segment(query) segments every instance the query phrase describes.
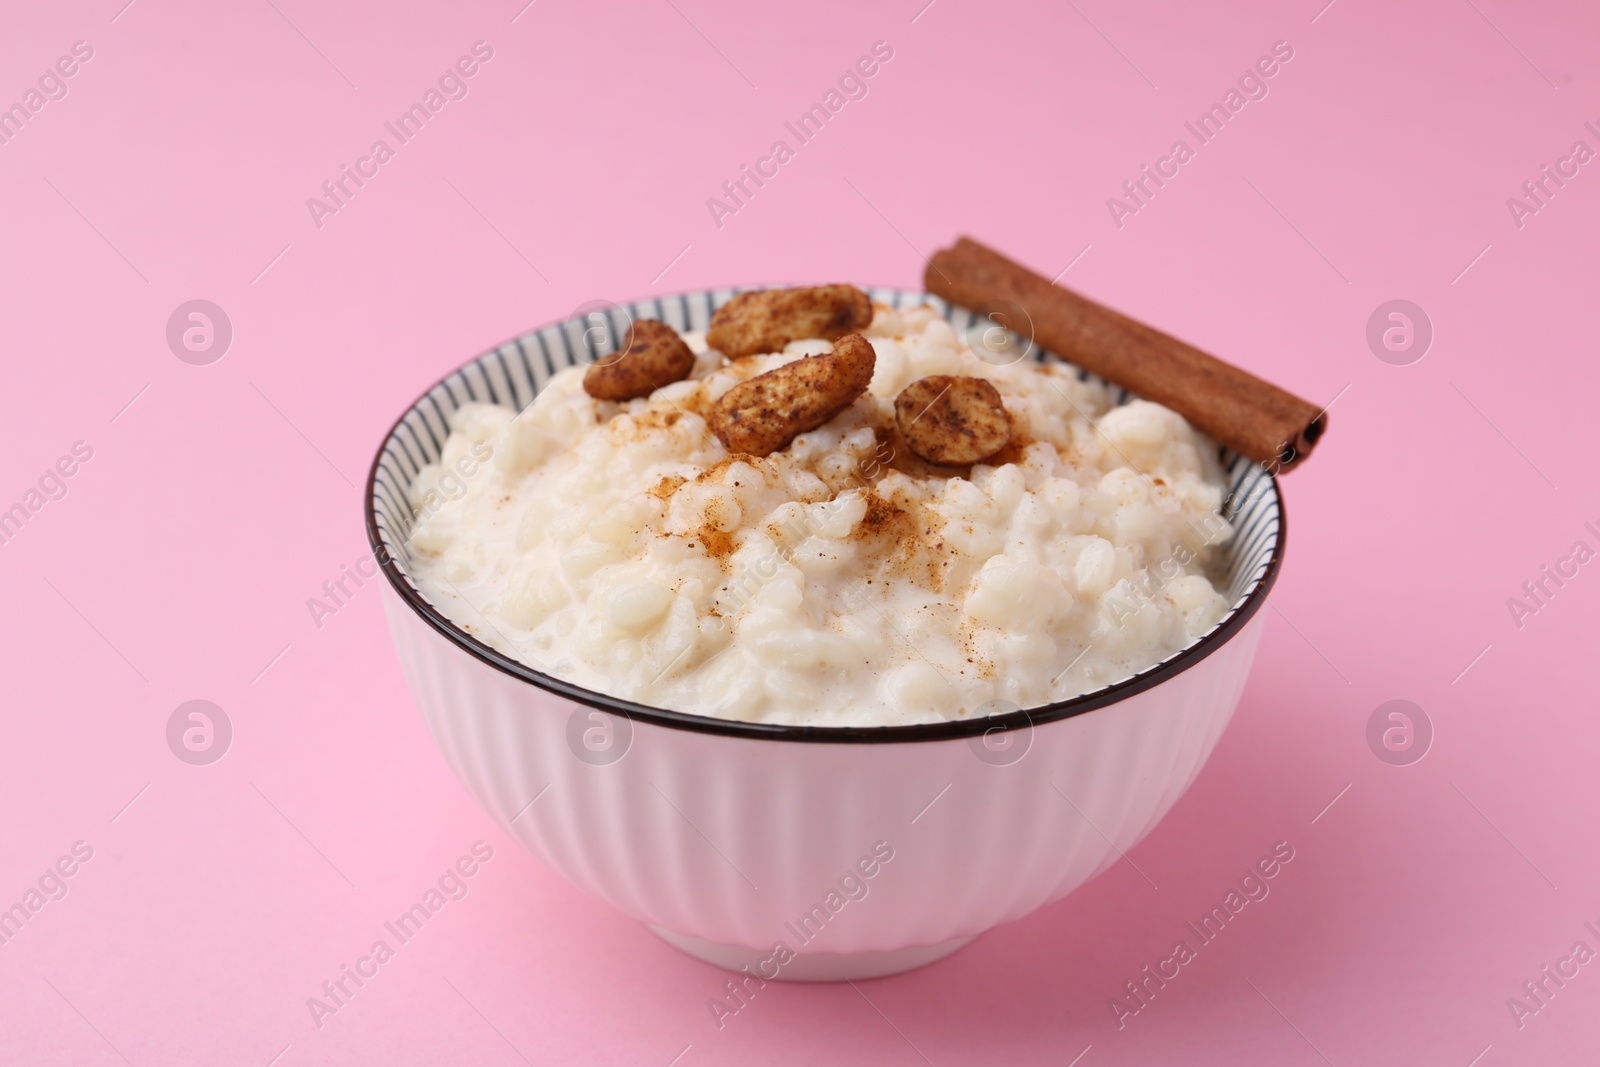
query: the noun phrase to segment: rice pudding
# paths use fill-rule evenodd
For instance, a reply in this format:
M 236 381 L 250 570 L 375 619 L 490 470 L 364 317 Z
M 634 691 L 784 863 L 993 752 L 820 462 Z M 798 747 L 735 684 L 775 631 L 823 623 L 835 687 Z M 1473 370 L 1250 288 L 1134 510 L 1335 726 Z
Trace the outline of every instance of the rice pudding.
M 1115 407 L 1111 392 L 1063 365 L 982 360 L 934 309 L 877 307 L 852 337 L 870 342 L 870 382 L 854 401 L 765 455 L 729 450 L 722 442 L 728 394 L 759 376 L 853 343 L 810 336 L 731 361 L 696 332 L 681 336 L 695 358 L 685 377 L 628 400 L 601 399 L 585 391 L 586 367 L 563 369 L 520 414 L 495 404 L 467 404 L 454 413 L 439 463 L 422 468 L 409 489 L 418 517 L 409 541 L 412 580 L 432 604 L 474 638 L 538 670 L 593 690 L 659 707 L 723 718 L 819 726 L 883 726 L 937 721 L 1063 700 L 1138 672 L 1187 646 L 1217 623 L 1229 607 L 1209 573 L 1214 547 L 1232 534 L 1218 513 L 1225 487 L 1215 445 L 1162 405 L 1137 400 Z M 937 376 L 984 381 L 964 392 L 982 402 L 995 393 L 1011 432 L 997 452 L 969 466 L 936 466 L 911 447 L 926 429 L 915 421 L 939 399 L 896 410 L 897 397 Z

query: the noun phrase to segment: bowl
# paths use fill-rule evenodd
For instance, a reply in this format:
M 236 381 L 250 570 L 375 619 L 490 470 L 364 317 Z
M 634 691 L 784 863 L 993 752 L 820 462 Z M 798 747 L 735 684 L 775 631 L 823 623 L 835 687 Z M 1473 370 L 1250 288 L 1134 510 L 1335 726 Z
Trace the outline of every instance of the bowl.
M 985 931 L 1056 901 L 1120 860 L 1158 823 L 1198 775 L 1237 706 L 1257 646 L 1261 608 L 1281 566 L 1286 530 L 1278 486 L 1270 471 L 1228 452 L 1218 454 L 1230 479 L 1224 510 L 1236 533 L 1223 548 L 1228 612 L 1212 630 L 1172 656 L 1126 679 L 1058 703 L 979 718 L 919 725 L 831 728 L 740 722 L 651 707 L 576 686 L 511 659 L 454 625 L 411 583 L 406 540 L 414 516 L 405 491 L 420 466 L 437 458 L 447 433 L 446 415 L 468 400 L 525 406 L 557 370 L 609 354 L 630 317 L 659 318 L 680 330 L 704 330 L 713 311 L 739 290 L 716 289 L 593 309 L 494 347 L 435 384 L 400 416 L 377 451 L 365 490 L 365 525 L 381 570 L 386 615 L 402 668 L 424 722 L 456 776 L 507 834 L 576 886 L 636 918 L 684 952 L 745 975 L 740 981 L 857 979 L 899 972 L 940 959 Z M 915 290 L 872 289 L 873 300 L 899 307 L 929 303 L 964 334 L 993 327 L 969 311 Z M 1010 349 L 1040 361 L 1059 358 L 1013 336 Z

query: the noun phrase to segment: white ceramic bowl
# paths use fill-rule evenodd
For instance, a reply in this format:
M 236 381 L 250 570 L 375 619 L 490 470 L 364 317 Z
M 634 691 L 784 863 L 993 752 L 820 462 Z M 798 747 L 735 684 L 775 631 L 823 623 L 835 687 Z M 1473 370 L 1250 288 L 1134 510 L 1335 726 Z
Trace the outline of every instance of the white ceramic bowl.
M 457 776 L 508 834 L 579 887 L 647 923 L 669 942 L 702 959 L 764 979 L 829 980 L 891 974 L 946 956 L 978 934 L 1060 898 L 1122 858 L 1171 808 L 1203 766 L 1238 703 L 1259 638 L 1260 608 L 1281 565 L 1285 530 L 1278 487 L 1270 474 L 1244 458 L 1223 454 L 1231 482 L 1226 511 L 1237 531 L 1225 550 L 1231 610 L 1212 631 L 1187 648 L 1131 678 L 1064 702 L 987 719 L 885 728 L 805 728 L 738 722 L 651 708 L 581 688 L 527 667 L 476 641 L 431 606 L 408 578 L 406 539 L 413 515 L 403 491 L 421 464 L 436 459 L 446 434 L 444 415 L 472 398 L 525 406 L 555 370 L 611 352 L 629 317 L 661 318 L 680 330 L 704 329 L 712 311 L 736 292 L 717 290 L 609 308 L 534 331 L 487 352 L 431 388 L 395 423 L 374 460 L 366 492 L 367 531 L 386 577 L 384 604 L 399 658 L 424 720 Z M 975 328 L 974 315 L 919 292 L 877 289 L 873 300 L 900 306 L 931 303 L 962 332 Z

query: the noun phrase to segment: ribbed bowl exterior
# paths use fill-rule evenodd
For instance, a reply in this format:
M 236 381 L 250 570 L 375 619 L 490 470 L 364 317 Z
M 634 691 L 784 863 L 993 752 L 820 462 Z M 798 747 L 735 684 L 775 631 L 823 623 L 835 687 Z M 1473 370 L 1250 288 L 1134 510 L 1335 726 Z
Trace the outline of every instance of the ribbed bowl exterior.
M 507 833 L 581 889 L 648 923 L 715 943 L 764 949 L 779 941 L 797 950 L 844 954 L 936 944 L 1014 920 L 1065 895 L 1121 858 L 1170 810 L 1206 761 L 1238 703 L 1259 637 L 1260 614 L 1195 664 L 1150 688 L 1103 707 L 1009 735 L 1010 749 L 986 749 L 984 739 L 869 743 L 832 743 L 735 737 L 637 722 L 579 705 L 496 669 L 444 637 L 385 586 L 385 605 L 396 648 L 423 719 L 457 776 Z M 893 857 L 862 879 L 856 865 L 875 850 Z M 586 730 L 614 746 L 596 755 L 580 741 Z

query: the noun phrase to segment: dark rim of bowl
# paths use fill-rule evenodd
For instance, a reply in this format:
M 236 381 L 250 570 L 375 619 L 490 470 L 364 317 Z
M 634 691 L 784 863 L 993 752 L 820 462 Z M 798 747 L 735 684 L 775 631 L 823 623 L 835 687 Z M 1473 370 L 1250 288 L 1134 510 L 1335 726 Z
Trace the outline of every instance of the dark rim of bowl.
M 408 405 L 383 436 L 368 472 L 363 496 L 366 533 L 376 561 L 398 597 L 439 634 L 472 656 L 510 676 L 575 703 L 638 721 L 675 729 L 744 738 L 822 743 L 893 743 L 973 738 L 995 731 L 1029 729 L 1096 710 L 1152 688 L 1197 665 L 1242 630 L 1262 607 L 1280 572 L 1286 547 L 1287 519 L 1278 478 L 1270 471 L 1265 472 L 1273 489 L 1279 527 L 1266 569 L 1258 583 L 1219 625 L 1172 656 L 1133 675 L 1099 689 L 1061 701 L 999 715 L 917 724 L 869 727 L 808 726 L 725 719 L 649 706 L 589 689 L 539 671 L 484 644 L 456 626 L 414 588 L 384 547 L 375 517 L 376 476 L 385 451 L 403 421 L 436 388 L 465 367 L 517 338 L 508 339 L 450 370 Z M 559 319 L 534 329 L 538 331 L 567 321 Z M 684 295 L 717 291 L 717 286 Z

